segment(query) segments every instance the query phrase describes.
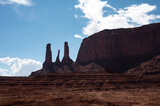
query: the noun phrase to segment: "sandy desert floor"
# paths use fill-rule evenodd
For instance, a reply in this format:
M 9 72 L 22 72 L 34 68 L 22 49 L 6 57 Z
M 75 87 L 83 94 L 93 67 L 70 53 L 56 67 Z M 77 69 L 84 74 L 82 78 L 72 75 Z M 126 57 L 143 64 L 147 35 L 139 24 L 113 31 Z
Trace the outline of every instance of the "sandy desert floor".
M 160 106 L 160 80 L 156 80 L 140 79 L 134 76 L 122 75 L 97 74 L 56 74 L 54 75 L 50 75 L 37 77 L 33 78 L 21 77 L 0 77 L 0 105 L 8 106 L 12 105 L 13 106 Z

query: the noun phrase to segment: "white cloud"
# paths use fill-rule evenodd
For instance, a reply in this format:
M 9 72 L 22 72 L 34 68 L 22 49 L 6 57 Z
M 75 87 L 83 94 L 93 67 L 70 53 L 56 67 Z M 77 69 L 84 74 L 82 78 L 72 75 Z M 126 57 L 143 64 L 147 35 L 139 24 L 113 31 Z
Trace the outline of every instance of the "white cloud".
M 9 70 L 5 69 L 0 69 L 0 75 L 5 76 L 9 75 L 7 74 Z
M 80 8 L 83 12 L 85 14 L 84 18 L 85 17 L 91 20 L 96 20 L 94 21 L 98 20 L 97 21 L 102 18 L 103 18 L 103 8 L 106 7 L 116 10 L 115 8 L 107 4 L 107 1 L 93 0 L 79 0 L 79 4 L 74 6 L 76 7 L 74 8 Z
M 160 19 L 160 15 L 159 15 L 155 17 L 158 19 Z
M 156 7 L 155 5 L 151 5 L 144 3 L 143 3 L 139 5 L 132 5 L 128 7 L 126 7 L 122 9 L 117 9 L 110 5 L 109 5 L 107 1 L 95 0 L 79 0 L 79 4 L 74 6 L 76 7 L 74 8 L 78 8 L 84 13 L 84 17 L 88 19 L 89 19 L 87 26 L 83 27 L 82 31 L 84 35 L 88 35 L 89 36 L 95 33 L 104 29 L 110 29 L 123 28 L 134 27 L 142 25 L 151 23 L 151 22 L 156 20 L 156 19 L 160 18 L 160 15 L 156 15 L 152 14 L 149 13 L 156 9 Z M 113 13 L 113 14 L 105 16 L 106 10 L 107 12 L 107 8 L 109 9 L 111 9 Z M 106 8 L 104 7 L 108 7 Z
M 78 18 L 77 14 L 75 14 L 74 17 L 77 18 Z
M 0 75 L 15 76 L 28 76 L 30 73 L 39 69 L 43 66 L 42 65 L 39 61 L 37 61 L 30 59 L 24 59 L 14 58 L 7 57 L 3 58 L 0 58 L 0 62 L 7 65 L 10 69 L 11 70 L 4 69 L 0 69 Z
M 83 39 L 83 37 L 77 34 L 75 34 L 74 37 L 76 38 Z
M 136 23 L 140 25 L 147 24 L 149 24 L 151 20 L 152 20 L 156 19 L 156 15 L 151 14 L 150 16 L 148 13 L 156 9 L 156 7 L 154 4 L 153 6 L 148 4 L 143 4 L 139 5 L 133 5 L 129 7 L 127 7 L 123 9 L 121 9 L 118 11 L 119 15 L 123 16 L 124 17 L 132 19 L 129 21 Z
M 27 6 L 31 6 L 32 4 L 31 0 L 0 0 L 0 4 L 4 5 L 9 4 L 17 4 Z

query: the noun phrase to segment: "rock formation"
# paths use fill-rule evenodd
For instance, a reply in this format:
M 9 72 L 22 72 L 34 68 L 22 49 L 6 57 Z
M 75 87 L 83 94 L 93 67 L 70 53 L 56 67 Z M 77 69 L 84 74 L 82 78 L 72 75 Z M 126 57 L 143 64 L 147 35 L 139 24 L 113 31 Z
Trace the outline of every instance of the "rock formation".
M 59 54 L 60 56 L 60 50 L 58 50 L 58 52 L 55 63 L 53 64 L 56 66 L 60 66 L 61 62 L 60 64 Z
M 141 64 L 141 65 L 127 71 L 126 74 L 139 76 L 140 77 L 148 77 L 149 79 L 149 77 L 153 79 L 154 78 L 158 78 L 159 80 L 160 76 L 160 55 L 157 56 L 150 60 Z
M 42 69 L 36 71 L 31 73 L 29 76 L 32 77 L 43 75 L 50 74 L 51 73 L 55 73 L 54 66 L 53 67 L 52 57 L 51 44 L 47 44 L 46 49 L 45 61 L 44 61 Z
M 49 69 L 53 69 L 52 61 L 52 57 L 51 44 L 47 44 L 46 49 L 46 53 L 45 60 L 43 64 L 43 68 Z
M 58 50 L 58 54 L 55 62 L 52 62 L 52 55 L 51 48 L 51 44 L 47 44 L 46 49 L 46 53 L 45 60 L 43 64 L 43 68 L 37 71 L 31 73 L 30 77 L 38 76 L 43 75 L 55 73 L 66 73 L 73 72 L 74 70 L 72 67 L 73 60 L 69 57 L 69 49 L 68 44 L 66 41 L 64 44 L 64 56 L 62 60 L 62 61 L 61 63 L 59 58 L 60 52 L 60 50 Z
M 104 67 L 104 68 L 109 67 L 115 72 L 124 72 L 136 66 L 141 63 L 150 59 L 159 54 L 160 54 L 160 23 L 156 23 L 158 24 L 154 24 L 146 25 L 141 27 L 133 28 L 122 29 L 106 30 L 96 33 L 89 37 L 84 39 L 81 45 L 76 61 L 82 65 L 86 65 L 93 62 L 100 65 Z
M 106 30 L 96 33 L 89 37 L 84 39 L 82 43 L 75 63 L 69 56 L 69 49 L 68 44 L 66 41 L 64 44 L 64 56 L 61 62 L 59 58 L 60 51 L 59 49 L 58 54 L 55 62 L 52 62 L 52 59 L 51 44 L 47 44 L 46 51 L 46 56 L 44 64 L 43 62 L 43 67 L 42 69 L 35 72 L 32 72 L 30 76 L 36 76 L 54 73 L 69 73 L 73 72 L 92 73 L 99 73 L 103 72 L 114 73 L 118 72 L 121 73 L 125 72 L 130 69 L 132 69 L 132 70 L 127 73 L 134 73 L 149 74 L 158 73 L 160 72 L 155 70 L 159 69 L 159 59 L 155 58 L 157 59 L 156 61 L 152 60 L 152 62 L 146 63 L 145 64 L 147 65 L 142 65 L 137 68 L 133 69 L 131 68 L 133 68 L 150 59 L 160 54 L 160 23 L 156 23 L 158 24 L 154 24 L 146 25 L 141 27 L 133 28 L 122 29 Z M 154 69 L 154 65 L 150 68 L 144 68 L 153 65 L 151 64 L 156 64 L 156 69 Z M 154 70 L 151 72 L 152 68 Z M 148 71 L 143 71 L 146 70 Z
M 58 50 L 58 55 L 57 53 L 56 61 L 54 62 L 52 62 L 52 55 L 51 48 L 51 44 L 47 44 L 46 50 L 46 54 L 45 61 L 43 64 L 43 68 L 37 71 L 31 73 L 30 76 L 30 77 L 34 77 L 37 76 L 50 74 L 55 73 L 70 73 L 74 72 L 81 73 L 93 73 L 104 72 L 104 69 L 100 66 L 93 63 L 85 66 L 84 67 L 79 64 L 80 63 L 74 62 L 73 61 L 69 56 L 69 49 L 68 44 L 66 41 L 64 44 L 64 56 L 61 62 L 60 61 L 59 57 L 60 53 L 60 50 Z
M 160 55 L 157 56 L 150 60 L 146 62 L 145 62 L 138 66 L 132 69 L 131 69 L 126 72 L 127 74 L 136 75 L 142 76 L 145 75 L 154 75 L 159 74 L 160 76 Z
M 69 56 L 69 51 L 68 42 L 65 42 L 64 45 L 64 56 L 61 63 L 63 65 L 70 65 L 74 62 L 73 61 Z

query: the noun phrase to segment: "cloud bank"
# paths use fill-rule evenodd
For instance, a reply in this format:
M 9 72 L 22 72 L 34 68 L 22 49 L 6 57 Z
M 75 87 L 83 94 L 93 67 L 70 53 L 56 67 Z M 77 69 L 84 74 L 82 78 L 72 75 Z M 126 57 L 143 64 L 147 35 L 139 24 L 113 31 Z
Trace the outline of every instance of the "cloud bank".
M 74 36 L 75 38 L 84 39 L 81 35 L 75 34 Z
M 4 5 L 9 4 L 17 4 L 27 6 L 31 6 L 32 4 L 31 0 L 0 0 L 0 4 Z
M 39 61 L 37 61 L 30 59 L 26 59 L 14 58 L 6 57 L 4 58 L 0 58 L 0 63 L 2 63 L 8 66 L 9 67 L 9 71 L 8 69 L 0 69 L 0 75 L 3 76 L 28 76 L 30 73 L 39 69 L 43 66 L 42 65 Z
M 156 9 L 156 7 L 155 5 L 151 5 L 144 3 L 137 5 L 133 5 L 123 8 L 121 8 L 117 9 L 110 5 L 107 1 L 95 0 L 78 0 L 78 5 L 75 5 L 75 8 L 79 9 L 83 12 L 84 16 L 82 16 L 88 19 L 87 25 L 84 27 L 83 27 L 82 31 L 84 35 L 88 35 L 89 36 L 95 33 L 104 29 L 108 29 L 125 28 L 129 28 L 151 23 L 157 19 L 159 19 L 160 17 L 160 15 L 151 14 L 149 13 Z M 112 12 L 112 14 L 110 14 L 106 11 L 108 11 L 111 10 Z

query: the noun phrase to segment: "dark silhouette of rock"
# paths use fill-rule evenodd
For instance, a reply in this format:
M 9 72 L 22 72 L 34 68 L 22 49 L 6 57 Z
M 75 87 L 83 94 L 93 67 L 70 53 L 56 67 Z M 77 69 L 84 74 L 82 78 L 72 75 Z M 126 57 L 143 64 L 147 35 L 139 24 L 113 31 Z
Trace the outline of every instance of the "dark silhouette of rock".
M 60 64 L 59 54 L 60 56 L 60 50 L 58 50 L 58 52 L 55 63 L 53 64 L 56 66 L 60 66 L 61 62 Z
M 98 65 L 93 63 L 91 64 L 89 64 L 85 66 L 84 67 L 79 64 L 80 63 L 74 62 L 73 61 L 69 56 L 69 49 L 68 44 L 69 43 L 65 42 L 64 47 L 64 56 L 62 60 L 62 61 L 61 63 L 59 58 L 60 52 L 60 50 L 58 50 L 58 54 L 55 62 L 52 62 L 52 55 L 51 48 L 51 44 L 47 44 L 46 51 L 46 55 L 45 62 L 43 64 L 43 68 L 37 71 L 31 73 L 29 77 L 32 77 L 44 75 L 56 73 L 71 73 L 75 72 L 80 73 L 98 73 L 105 72 L 105 71 L 102 67 Z
M 73 61 L 69 56 L 69 51 L 68 42 L 65 42 L 64 45 L 64 56 L 61 63 L 63 65 L 70 65 L 74 62 Z
M 159 80 L 160 76 L 160 55 L 157 56 L 150 60 L 141 64 L 141 65 L 127 71 L 126 74 L 139 76 L 140 77 L 146 77 L 154 79 L 154 78 L 158 78 Z
M 46 49 L 46 53 L 45 60 L 43 64 L 43 68 L 49 69 L 53 69 L 52 57 L 51 44 L 47 44 Z
M 43 68 L 35 72 L 32 72 L 30 76 L 30 77 L 34 77 L 37 76 L 50 74 L 55 73 L 70 73 L 74 71 L 73 67 L 72 66 L 73 61 L 69 56 L 69 49 L 68 44 L 69 43 L 65 42 L 64 49 L 64 56 L 62 60 L 62 61 L 61 63 L 59 58 L 60 52 L 60 50 L 58 50 L 58 54 L 55 62 L 52 62 L 52 55 L 51 48 L 51 44 L 47 44 L 46 50 L 46 54 L 45 61 L 43 64 Z
M 37 76 L 44 75 L 52 73 L 55 73 L 54 66 L 53 67 L 52 57 L 51 44 L 47 44 L 46 49 L 46 51 L 45 60 L 43 64 L 43 68 L 34 72 L 32 72 L 29 76 L 29 77 L 33 77 Z
M 160 23 L 156 23 L 158 24 L 154 24 L 146 25 L 141 27 L 133 28 L 122 29 L 106 30 L 96 33 L 89 37 L 84 39 L 81 45 L 76 61 L 82 65 L 85 65 L 93 62 L 105 68 L 105 67 L 109 67 L 115 72 L 126 72 L 127 70 L 132 68 L 138 65 L 143 62 L 148 60 L 159 54 L 160 54 Z

